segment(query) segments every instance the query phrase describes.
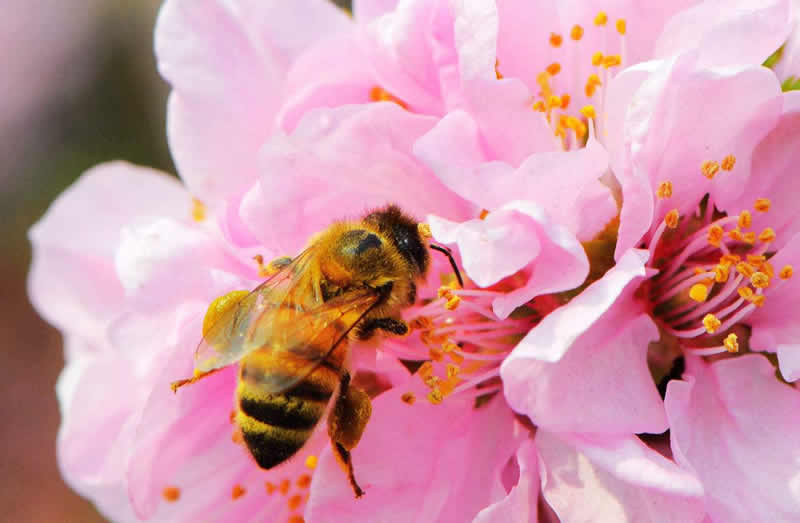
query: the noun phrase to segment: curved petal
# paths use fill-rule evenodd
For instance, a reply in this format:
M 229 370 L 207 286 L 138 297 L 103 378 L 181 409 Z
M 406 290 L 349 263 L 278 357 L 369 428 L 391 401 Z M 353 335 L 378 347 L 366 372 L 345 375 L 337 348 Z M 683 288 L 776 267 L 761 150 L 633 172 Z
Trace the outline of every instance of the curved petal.
M 670 380 L 664 404 L 670 423 L 673 453 L 679 463 L 694 471 L 704 485 L 707 511 L 714 521 L 790 521 L 800 519 L 800 426 L 797 415 L 800 410 L 800 392 L 775 380 L 773 366 L 762 355 L 744 355 L 707 364 L 696 358 L 688 359 L 685 380 Z
M 472 523 L 536 523 L 538 519 L 537 515 L 539 493 L 541 489 L 539 471 L 539 460 L 535 444 L 530 440 L 526 440 L 521 444 L 516 456 L 519 469 L 519 477 L 517 482 L 503 499 L 484 508 L 474 519 Z

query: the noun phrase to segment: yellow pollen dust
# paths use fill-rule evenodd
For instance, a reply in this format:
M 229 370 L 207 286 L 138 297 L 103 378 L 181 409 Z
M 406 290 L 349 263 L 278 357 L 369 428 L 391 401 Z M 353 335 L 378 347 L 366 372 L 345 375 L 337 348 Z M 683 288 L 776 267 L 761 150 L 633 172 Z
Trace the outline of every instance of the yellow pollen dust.
M 549 40 L 550 45 L 557 48 L 560 47 L 563 41 L 563 37 L 560 35 L 555 33 L 551 33 Z
M 608 55 L 603 58 L 603 67 L 608 68 L 618 66 L 622 64 L 622 60 L 620 55 Z
M 761 272 L 755 272 L 750 278 L 750 282 L 754 287 L 758 288 L 763 289 L 768 287 L 770 283 L 770 279 L 765 273 Z
M 206 207 L 204 203 L 196 198 L 192 198 L 192 207 L 191 211 L 192 219 L 197 222 L 202 222 L 206 217 Z
M 673 193 L 673 186 L 671 181 L 665 181 L 660 183 L 656 192 L 658 199 L 665 199 L 671 197 Z
M 536 101 L 533 105 L 533 110 L 536 111 L 545 113 L 547 109 L 543 101 L 539 100 L 540 101 Z
M 746 300 L 750 300 L 754 294 L 753 290 L 751 288 L 747 286 L 743 286 L 738 289 L 738 293 L 740 297 Z
M 666 213 L 664 220 L 668 228 L 674 229 L 678 226 L 679 220 L 680 215 L 677 209 L 673 209 Z
M 302 488 L 307 488 L 310 486 L 311 480 L 311 476 L 307 474 L 303 474 L 297 479 L 296 483 L 297 487 Z
M 746 262 L 740 262 L 736 264 L 736 270 L 746 278 L 750 278 L 755 272 L 755 268 L 750 264 Z
M 729 277 L 729 268 L 725 265 L 719 264 L 714 268 L 715 276 L 715 282 L 719 283 L 723 283 L 727 281 Z
M 602 11 L 600 11 L 596 16 L 594 19 L 594 24 L 598 26 L 603 26 L 607 23 L 608 19 L 608 17 L 606 13 Z
M 585 87 L 585 93 L 587 97 L 592 97 L 596 91 L 597 87 L 601 86 L 603 84 L 596 73 L 591 73 L 588 78 Z
M 738 220 L 739 227 L 744 228 L 749 228 L 752 223 L 752 216 L 750 212 L 745 210 L 740 213 Z
M 716 247 L 719 247 L 723 238 L 724 234 L 724 230 L 719 224 L 713 224 L 709 229 L 707 237 L 708 243 Z
M 709 334 L 713 334 L 721 326 L 721 322 L 717 317 L 710 313 L 707 313 L 703 318 L 702 322 L 706 330 Z
M 754 204 L 754 209 L 759 212 L 769 212 L 771 205 L 771 201 L 767 198 L 757 198 Z
M 376 85 L 370 91 L 369 96 L 371 100 L 375 102 L 379 102 L 386 101 L 395 103 L 404 109 L 409 109 L 406 103 L 392 94 L 388 91 L 381 87 Z
M 593 105 L 587 105 L 582 108 L 581 109 L 580 111 L 582 115 L 589 119 L 594 118 L 595 118 L 596 114 L 595 109 Z
M 721 168 L 726 171 L 730 171 L 734 168 L 736 161 L 736 157 L 732 154 L 724 157 L 721 163 Z
M 758 235 L 758 239 L 762 242 L 767 243 L 774 241 L 776 237 L 775 231 L 771 227 L 767 227 Z
M 561 71 L 561 67 L 560 63 L 556 62 L 554 62 L 547 66 L 545 69 L 551 76 L 555 76 L 556 75 Z
M 561 109 L 567 109 L 569 105 L 571 99 L 570 95 L 565 93 L 561 95 Z
M 416 397 L 414 393 L 410 391 L 405 393 L 401 396 L 401 400 L 405 403 L 409 405 L 413 405 L 416 401 Z
M 691 299 L 697 302 L 702 302 L 706 301 L 709 292 L 707 286 L 701 283 L 697 283 L 690 288 L 689 295 Z
M 616 29 L 619 34 L 624 36 L 626 33 L 626 20 L 624 19 L 618 19 L 616 22 Z
M 602 64 L 604 60 L 604 56 L 602 52 L 597 52 L 593 53 L 591 60 L 592 65 L 594 66 L 598 66 Z
M 791 278 L 793 274 L 793 269 L 792 265 L 786 265 L 780 270 L 779 275 L 779 277 L 784 280 L 787 280 Z
M 457 377 L 461 370 L 459 366 L 451 364 L 447 364 L 447 375 L 449 379 Z
M 176 502 L 180 497 L 181 492 L 179 488 L 174 486 L 167 486 L 162 491 L 162 497 L 168 502 Z
M 231 494 L 232 500 L 236 500 L 240 498 L 246 494 L 246 489 L 242 486 L 238 484 L 236 484 L 232 489 Z
M 709 179 L 713 179 L 718 172 L 720 168 L 719 164 L 715 161 L 709 160 L 705 160 L 701 165 L 701 171 L 704 176 Z
M 548 98 L 548 104 L 549 108 L 558 107 L 562 106 L 561 105 L 561 99 L 559 96 L 555 95 L 550 95 Z
M 434 387 L 427 396 L 427 398 L 431 404 L 437 405 L 442 403 L 443 399 L 443 396 L 441 391 L 438 387 Z
M 578 41 L 582 38 L 584 32 L 583 28 L 579 25 L 574 25 L 570 32 L 570 36 L 573 40 Z
M 310 469 L 313 470 L 317 466 L 318 458 L 314 455 L 310 455 L 306 458 L 305 462 L 305 466 Z
M 739 351 L 738 339 L 737 335 L 731 332 L 725 339 L 723 343 L 725 347 L 729 353 L 735 353 Z
M 287 503 L 289 510 L 293 511 L 299 508 L 303 500 L 301 495 L 295 494 L 287 500 Z

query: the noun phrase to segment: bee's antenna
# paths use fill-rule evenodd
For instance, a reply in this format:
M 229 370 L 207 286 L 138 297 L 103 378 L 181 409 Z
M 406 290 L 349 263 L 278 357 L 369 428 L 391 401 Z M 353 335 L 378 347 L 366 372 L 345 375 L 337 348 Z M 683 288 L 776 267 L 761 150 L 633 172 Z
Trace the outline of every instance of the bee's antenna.
M 444 254 L 448 257 L 450 263 L 455 273 L 457 279 L 461 288 L 465 287 L 464 286 L 462 277 L 450 250 L 449 248 L 433 244 L 430 244 L 429 247 L 434 250 L 438 251 Z

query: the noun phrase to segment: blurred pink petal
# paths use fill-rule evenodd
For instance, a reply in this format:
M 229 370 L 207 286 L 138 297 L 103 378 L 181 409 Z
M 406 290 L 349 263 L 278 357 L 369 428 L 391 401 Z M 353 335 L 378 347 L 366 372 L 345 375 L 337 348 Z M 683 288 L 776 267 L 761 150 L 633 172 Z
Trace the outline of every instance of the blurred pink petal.
M 685 381 L 673 381 L 669 384 L 665 404 L 671 427 L 673 451 L 678 462 L 694 471 L 704 485 L 707 510 L 714 521 L 790 521 L 800 519 L 800 426 L 797 415 L 800 410 L 800 392 L 775 380 L 773 367 L 761 355 L 747 355 L 709 364 L 696 359 L 688 361 L 688 375 Z
M 611 437 L 595 440 L 580 438 L 562 440 L 545 431 L 539 431 L 535 439 L 543 466 L 543 496 L 563 522 L 584 521 L 655 522 L 699 522 L 704 520 L 703 490 L 696 478 L 644 445 L 635 437 L 615 438 Z

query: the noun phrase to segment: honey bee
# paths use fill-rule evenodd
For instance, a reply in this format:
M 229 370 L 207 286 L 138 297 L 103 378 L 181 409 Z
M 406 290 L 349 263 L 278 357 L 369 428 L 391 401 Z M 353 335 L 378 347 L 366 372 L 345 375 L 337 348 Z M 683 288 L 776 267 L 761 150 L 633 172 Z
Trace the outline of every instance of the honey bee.
M 417 284 L 425 279 L 430 265 L 429 247 L 447 255 L 460 283 L 462 278 L 448 249 L 427 242 L 430 238 L 429 230 L 392 205 L 375 211 L 356 222 L 338 222 L 312 237 L 306 249 L 294 258 L 279 258 L 268 265 L 272 275 L 252 292 L 236 291 L 218 298 L 209 307 L 203 326 L 203 338 L 195 353 L 195 377 L 174 382 L 173 390 L 237 362 L 239 366 L 234 420 L 246 446 L 261 469 L 270 469 L 286 461 L 304 446 L 322 417 L 327 413 L 327 429 L 335 456 L 345 471 L 356 497 L 364 495 L 354 475 L 350 451 L 357 445 L 371 414 L 370 396 L 352 383 L 348 367 L 348 348 L 351 340 L 368 340 L 378 333 L 400 336 L 407 334 L 410 327 L 401 319 L 401 311 L 416 301 Z

